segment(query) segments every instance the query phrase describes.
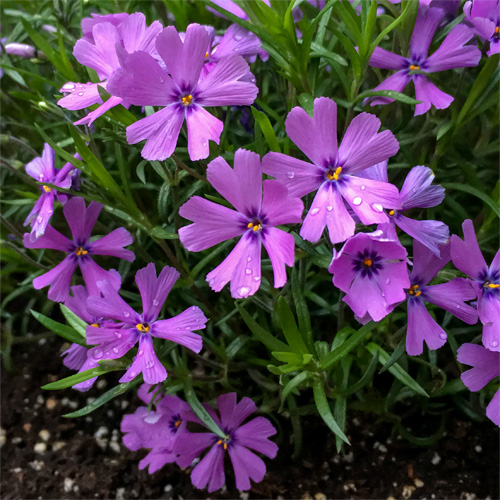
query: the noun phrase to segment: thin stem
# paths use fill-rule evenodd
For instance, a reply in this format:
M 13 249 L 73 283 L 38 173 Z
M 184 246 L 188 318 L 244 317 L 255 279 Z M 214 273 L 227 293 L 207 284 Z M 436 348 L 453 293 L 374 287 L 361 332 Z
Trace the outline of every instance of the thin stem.
M 206 178 L 189 167 L 181 160 L 178 157 L 175 153 L 172 155 L 172 159 L 175 161 L 176 166 L 184 170 L 197 179 L 203 181 L 203 182 L 207 182 Z

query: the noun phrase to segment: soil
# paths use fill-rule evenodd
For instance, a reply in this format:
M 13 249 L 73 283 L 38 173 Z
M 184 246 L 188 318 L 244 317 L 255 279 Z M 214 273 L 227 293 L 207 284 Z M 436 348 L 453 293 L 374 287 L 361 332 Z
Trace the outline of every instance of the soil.
M 70 389 L 54 392 L 42 391 L 39 386 L 70 374 L 60 361 L 61 342 L 55 338 L 37 343 L 16 345 L 13 351 L 13 365 L 18 372 L 11 374 L 2 373 L 2 418 L 0 440 L 2 450 L 1 499 L 123 499 L 256 498 L 325 500 L 329 498 L 380 499 L 500 499 L 498 479 L 499 465 L 499 429 L 488 421 L 478 423 L 461 420 L 459 416 L 448 421 L 446 435 L 432 448 L 419 448 L 391 435 L 391 425 L 375 424 L 362 415 L 350 420 L 347 431 L 352 445 L 345 455 L 337 455 L 331 434 L 316 418 L 304 427 L 303 453 L 297 461 L 292 461 L 291 450 L 283 444 L 276 460 L 266 460 L 268 472 L 264 480 L 248 492 L 238 492 L 234 487 L 232 472 L 227 473 L 228 488 L 212 494 L 194 489 L 189 480 L 190 469 L 181 470 L 174 465 L 168 465 L 153 475 L 136 468 L 145 451 L 131 452 L 122 445 L 119 428 L 122 415 L 133 412 L 141 402 L 136 398 L 129 402 L 130 395 L 121 396 L 88 416 L 76 420 L 61 418 L 62 414 L 85 405 L 88 398 L 96 397 L 114 379 L 109 375 L 90 391 L 83 394 Z

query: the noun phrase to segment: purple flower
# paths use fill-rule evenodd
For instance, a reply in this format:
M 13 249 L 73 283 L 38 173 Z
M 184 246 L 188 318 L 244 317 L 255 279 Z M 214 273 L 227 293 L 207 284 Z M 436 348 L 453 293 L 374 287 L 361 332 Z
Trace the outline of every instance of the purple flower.
M 447 334 L 431 316 L 424 305 L 425 301 L 434 304 L 450 313 L 468 324 L 477 323 L 477 310 L 463 302 L 476 298 L 476 293 L 470 281 L 462 278 L 456 278 L 446 283 L 429 286 L 428 284 L 440 270 L 451 260 L 449 244 L 441 248 L 441 258 L 437 257 L 434 253 L 414 239 L 413 248 L 413 267 L 410 277 L 411 286 L 407 293 L 408 325 L 407 329 L 406 346 L 407 353 L 412 356 L 418 355 L 423 352 L 423 342 L 425 341 L 430 350 L 438 349 L 446 343 Z
M 45 248 L 66 252 L 68 256 L 53 269 L 33 280 L 33 285 L 37 290 L 50 285 L 48 298 L 57 302 L 65 301 L 69 294 L 70 283 L 75 269 L 79 266 L 89 293 L 94 296 L 99 294 L 97 282 L 106 279 L 110 280 L 117 289 L 121 284 L 115 273 L 103 270 L 92 258 L 93 255 L 104 255 L 117 257 L 130 261 L 135 259 L 134 252 L 122 248 L 133 243 L 133 238 L 125 228 L 118 228 L 100 239 L 90 242 L 90 238 L 93 227 L 102 208 L 101 204 L 92 201 L 87 208 L 84 199 L 79 197 L 75 197 L 66 202 L 63 208 L 63 212 L 72 232 L 73 240 L 68 239 L 48 224 L 44 234 L 34 241 L 30 240 L 30 234 L 24 234 L 23 242 L 25 247 L 34 249 Z
M 11 43 L 5 44 L 5 53 L 10 54 L 8 55 L 13 55 L 24 58 L 32 58 L 36 57 L 36 51 L 35 47 L 27 44 L 13 42 L 15 43 Z
M 373 67 L 396 70 L 398 71 L 378 85 L 374 90 L 391 90 L 402 92 L 408 83 L 413 80 L 415 87 L 415 96 L 421 103 L 416 105 L 414 116 L 426 113 L 432 105 L 439 109 L 445 109 L 452 103 L 453 97 L 439 90 L 426 75 L 432 73 L 464 67 L 472 67 L 477 65 L 481 57 L 481 53 L 477 47 L 471 45 L 464 46 L 473 36 L 472 30 L 464 25 L 456 25 L 445 38 L 440 46 L 432 55 L 428 56 L 429 47 L 436 32 L 445 14 L 441 8 L 432 8 L 426 9 L 420 8 L 410 42 L 410 57 L 404 57 L 377 47 L 371 56 L 370 63 Z M 369 98 L 370 105 L 386 104 L 394 100 L 384 97 Z
M 304 204 L 299 198 L 289 197 L 285 185 L 273 180 L 262 181 L 262 172 L 259 154 L 240 149 L 235 154 L 233 170 L 221 156 L 210 162 L 207 169 L 207 178 L 214 188 L 235 207 L 236 211 L 197 196 L 192 197 L 179 209 L 179 215 L 195 223 L 179 229 L 180 240 L 189 251 L 201 251 L 228 239 L 243 235 L 235 247 L 223 262 L 206 276 L 212 290 L 219 292 L 229 281 L 232 298 L 245 298 L 253 294 L 259 289 L 261 281 L 261 246 L 264 245 L 272 264 L 274 276 L 274 285 L 277 289 L 286 283 L 287 277 L 285 265 L 294 266 L 294 239 L 292 235 L 274 227 L 279 225 L 300 222 Z
M 152 474 L 161 468 L 167 463 L 174 463 L 177 459 L 177 454 L 172 451 L 176 438 L 183 439 L 186 432 L 186 415 L 189 415 L 188 420 L 197 420 L 194 414 L 190 417 L 191 411 L 189 405 L 175 396 L 166 395 L 159 401 L 154 403 L 155 410 L 150 411 L 144 406 L 139 407 L 134 414 L 125 415 L 121 424 L 121 431 L 126 433 L 123 437 L 123 442 L 126 447 L 134 451 L 144 447 L 152 450 L 139 463 L 139 469 L 143 469 L 149 466 L 148 472 Z M 144 402 L 148 404 L 154 392 L 147 394 L 145 390 L 149 385 L 144 384 L 138 392 Z
M 463 241 L 456 235 L 451 236 L 451 256 L 455 267 L 474 280 L 478 299 L 478 307 L 479 318 L 483 326 L 482 343 L 488 349 L 494 351 L 500 351 L 500 249 L 496 254 L 490 266 L 487 266 L 478 244 L 472 221 L 468 219 L 463 222 L 462 227 L 464 235 Z
M 92 124 L 94 120 L 116 105 L 121 104 L 127 107 L 131 104 L 124 102 L 120 97 L 112 96 L 103 104 L 98 89 L 99 86 L 107 90 L 108 81 L 111 76 L 120 66 L 117 54 L 117 46 L 128 52 L 143 51 L 150 54 L 154 53 L 154 43 L 156 36 L 162 31 L 162 24 L 157 20 L 147 27 L 144 13 L 135 13 L 122 19 L 122 14 L 115 15 L 112 23 L 109 16 L 101 16 L 101 18 L 87 19 L 88 23 L 81 23 L 85 36 L 76 42 L 73 53 L 76 59 L 83 65 L 95 70 L 100 80 L 100 83 L 80 83 L 68 82 L 59 90 L 67 95 L 58 101 L 58 105 L 70 110 L 78 110 L 86 108 L 94 104 L 102 104 L 95 110 L 82 119 L 75 122 L 75 125 Z M 91 27 L 91 37 L 87 30 Z
M 329 270 L 333 275 L 333 284 L 347 294 L 342 300 L 347 303 L 358 318 L 367 319 L 367 315 L 375 321 L 379 321 L 391 311 L 397 303 L 405 299 L 406 295 L 404 289 L 410 287 L 406 262 L 407 251 L 398 242 L 378 238 L 380 232 L 370 233 L 359 233 L 347 240 L 340 252 L 335 252 Z
M 432 220 L 414 220 L 404 216 L 401 212 L 415 208 L 427 208 L 439 205 L 445 197 L 445 189 L 438 185 L 430 186 L 435 176 L 430 168 L 423 166 L 416 166 L 411 169 L 406 178 L 400 192 L 399 199 L 402 209 L 389 211 L 389 223 L 380 225 L 378 229 L 382 230 L 388 238 L 397 239 L 395 226 L 397 226 L 403 231 L 427 247 L 439 257 L 439 247 L 446 244 L 449 239 L 449 229 L 447 225 L 441 222 Z M 370 168 L 360 173 L 360 177 L 368 176 L 370 178 L 387 182 L 387 162 Z
M 207 319 L 199 307 L 192 306 L 173 318 L 162 320 L 157 319 L 168 294 L 179 277 L 179 273 L 173 268 L 165 266 L 157 277 L 154 263 L 150 263 L 136 273 L 135 280 L 141 294 L 143 309 L 143 314 L 137 313 L 123 300 L 109 281 L 98 283 L 102 297 L 90 296 L 87 301 L 88 312 L 96 316 L 121 322 L 120 330 L 106 326 L 101 327 L 87 326 L 87 343 L 98 346 L 91 349 L 89 353 L 96 360 L 121 358 L 139 341 L 139 350 L 132 364 L 121 378 L 119 382 L 129 382 L 142 372 L 145 383 L 153 384 L 166 380 L 167 372 L 157 357 L 153 345 L 153 337 L 169 340 L 184 346 L 198 353 L 202 347 L 202 337 L 191 331 L 205 328 Z
M 457 350 L 457 359 L 460 363 L 472 366 L 472 368 L 462 373 L 461 378 L 466 387 L 473 392 L 478 391 L 493 379 L 500 375 L 500 353 L 489 350 L 480 345 L 468 344 L 464 344 Z M 487 407 L 486 412 L 487 417 L 500 427 L 500 388 Z
M 26 165 L 26 173 L 32 177 L 38 182 L 55 185 L 64 189 L 70 189 L 72 182 L 72 173 L 75 168 L 71 163 L 66 163 L 61 170 L 54 167 L 54 161 L 55 153 L 49 145 L 45 142 L 42 157 L 37 157 Z M 40 186 L 41 195 L 28 216 L 24 223 L 25 226 L 31 223 L 32 228 L 30 236 L 30 242 L 44 234 L 49 221 L 53 213 L 53 208 L 54 200 L 56 199 L 63 204 L 67 201 L 67 196 L 46 185 Z M 80 155 L 76 155 L 77 159 L 81 159 Z
M 270 152 L 263 158 L 263 168 L 265 173 L 273 176 L 287 187 L 291 196 L 301 197 L 318 189 L 299 234 L 305 239 L 314 242 L 319 240 L 325 227 L 328 227 L 331 243 L 341 243 L 354 234 L 355 222 L 345 206 L 345 201 L 365 225 L 388 222 L 389 218 L 384 212 L 383 208 L 400 208 L 398 191 L 396 187 L 386 182 L 359 178 L 353 175 L 396 154 L 399 148 L 398 142 L 390 130 L 378 133 L 381 122 L 376 116 L 365 113 L 356 116 L 351 122 L 339 147 L 337 147 L 337 107 L 333 100 L 323 97 L 314 100 L 314 118 L 298 106 L 293 108 L 286 119 L 286 130 L 288 135 L 299 148 L 311 160 L 312 164 L 280 153 Z
M 173 450 L 179 455 L 177 462 L 180 467 L 188 467 L 196 457 L 200 455 L 204 449 L 211 447 L 208 452 L 195 467 L 190 475 L 194 487 L 201 489 L 208 485 L 208 492 L 218 491 L 225 484 L 224 463 L 224 457 L 227 450 L 233 466 L 237 490 L 250 490 L 250 478 L 255 482 L 259 482 L 263 479 L 266 472 L 266 467 L 262 459 L 249 450 L 254 450 L 270 458 L 274 458 L 278 450 L 278 446 L 267 438 L 277 432 L 267 418 L 257 417 L 242 425 L 243 421 L 257 409 L 255 404 L 250 398 L 244 397 L 238 404 L 236 393 L 223 394 L 216 399 L 220 415 L 220 420 L 211 408 L 207 408 L 213 419 L 226 435 L 225 440 L 212 433 L 194 433 L 186 432 L 182 439 L 176 439 Z
M 86 302 L 89 295 L 86 287 L 80 285 L 71 287 L 72 295 L 67 298 L 64 305 L 88 325 L 95 326 L 105 326 L 114 322 L 104 320 L 89 313 L 86 306 Z M 73 343 L 70 347 L 60 355 L 64 358 L 63 364 L 70 369 L 78 370 L 79 373 L 98 366 L 98 364 L 92 356 L 88 356 L 89 349 L 78 344 Z M 97 379 L 97 376 L 87 380 L 71 386 L 80 391 L 86 391 L 91 388 L 94 383 Z M 112 269 L 108 272 L 116 276 L 118 283 L 121 283 L 121 277 L 118 272 Z
M 490 42 L 490 46 L 487 55 L 490 56 L 500 52 L 500 0 L 477 0 L 465 2 L 464 8 L 465 18 L 473 27 L 475 32 L 483 39 Z
M 187 27 L 184 43 L 173 26 L 166 27 L 156 39 L 156 48 L 167 69 L 163 69 L 153 57 L 142 51 L 121 55 L 122 69 L 118 70 L 110 80 L 108 88 L 110 93 L 126 100 L 132 104 L 143 106 L 165 106 L 161 110 L 127 127 L 127 140 L 131 145 L 146 139 L 146 144 L 142 151 L 142 156 L 149 160 L 163 160 L 171 156 L 175 149 L 182 124 L 186 120 L 187 126 L 188 150 L 191 161 L 209 157 L 209 140 L 219 143 L 224 123 L 206 111 L 205 107 L 212 107 L 230 105 L 249 105 L 253 103 L 258 92 L 257 87 L 251 82 L 238 81 L 250 71 L 248 65 L 242 57 L 235 55 L 224 58 L 200 81 L 200 77 L 209 43 L 209 35 L 205 28 L 197 24 L 192 24 Z

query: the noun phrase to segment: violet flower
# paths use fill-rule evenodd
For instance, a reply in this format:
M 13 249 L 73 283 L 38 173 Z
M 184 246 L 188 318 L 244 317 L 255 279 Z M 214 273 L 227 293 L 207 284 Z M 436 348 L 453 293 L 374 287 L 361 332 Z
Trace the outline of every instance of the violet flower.
M 433 104 L 438 109 L 445 109 L 452 103 L 453 97 L 438 89 L 426 75 L 433 73 L 459 68 L 477 66 L 482 55 L 476 46 L 464 46 L 473 36 L 472 30 L 463 24 L 454 27 L 442 42 L 440 46 L 432 55 L 428 57 L 428 51 L 433 38 L 445 14 L 441 8 L 420 8 L 410 42 L 410 57 L 400 56 L 379 47 L 375 49 L 370 60 L 370 65 L 378 68 L 399 70 L 379 84 L 374 90 L 391 90 L 402 92 L 409 82 L 413 80 L 415 87 L 415 98 L 422 102 L 416 105 L 414 116 L 426 113 Z M 394 100 L 384 97 L 367 98 L 372 106 L 379 104 L 386 104 Z
M 472 366 L 472 368 L 462 373 L 461 378 L 466 387 L 473 392 L 478 391 L 484 387 L 493 379 L 500 375 L 500 353 L 489 350 L 480 345 L 468 344 L 464 344 L 457 350 L 457 359 L 460 363 Z M 500 427 L 500 388 L 487 407 L 486 412 L 487 417 L 498 426 Z
M 319 240 L 326 225 L 332 243 L 341 243 L 354 234 L 355 222 L 344 205 L 345 200 L 364 225 L 389 222 L 389 218 L 384 212 L 384 208 L 396 209 L 400 207 L 398 191 L 396 187 L 386 182 L 359 178 L 353 175 L 396 154 L 399 148 L 398 142 L 392 133 L 388 130 L 378 133 L 381 122 L 376 116 L 366 113 L 356 116 L 351 122 L 339 147 L 337 147 L 337 107 L 335 102 L 328 98 L 322 97 L 314 100 L 314 118 L 300 107 L 293 108 L 286 119 L 286 130 L 288 135 L 299 148 L 311 160 L 312 164 L 280 153 L 270 152 L 263 158 L 263 169 L 265 173 L 274 177 L 287 187 L 291 196 L 302 197 L 318 189 L 301 229 L 300 234 L 306 240 L 315 242 Z
M 391 311 L 395 305 L 405 299 L 406 295 L 404 289 L 408 289 L 410 285 L 406 263 L 406 250 L 398 242 L 379 238 L 381 232 L 377 231 L 371 234 L 359 233 L 348 239 L 339 252 L 334 251 L 333 258 L 328 271 L 333 274 L 333 285 L 346 293 L 342 300 L 348 304 L 356 316 L 365 320 L 369 317 L 375 321 L 379 321 Z
M 468 219 L 463 222 L 462 227 L 464 235 L 463 241 L 456 235 L 451 236 L 451 256 L 455 267 L 473 279 L 478 298 L 478 303 L 477 307 L 480 321 L 483 325 L 482 343 L 488 349 L 494 351 L 500 351 L 500 251 L 499 249 L 488 268 L 478 244 L 472 221 Z
M 34 159 L 25 166 L 26 173 L 38 182 L 55 185 L 64 189 L 70 189 L 72 182 L 71 172 L 76 168 L 70 163 L 66 163 L 61 169 L 54 168 L 54 162 L 55 154 L 52 148 L 45 142 L 42 156 Z M 40 185 L 41 195 L 28 216 L 24 222 L 24 226 L 31 224 L 32 229 L 30 235 L 30 242 L 43 235 L 53 213 L 53 206 L 55 198 L 63 205 L 67 200 L 67 196 L 46 185 Z M 76 155 L 77 159 L 81 160 L 80 156 Z
M 489 41 L 490 45 L 487 54 L 489 56 L 500 52 L 500 0 L 477 0 L 465 2 L 464 9 L 465 18 L 473 27 L 475 32 L 484 40 Z
M 449 239 L 449 229 L 447 225 L 439 221 L 429 220 L 415 220 L 404 216 L 401 212 L 415 208 L 430 208 L 438 205 L 443 201 L 445 194 L 444 187 L 437 185 L 431 186 L 435 176 L 430 168 L 423 166 L 416 166 L 411 169 L 406 178 L 399 195 L 399 199 L 402 209 L 388 211 L 389 223 L 379 225 L 378 229 L 383 230 L 387 238 L 397 239 L 396 226 L 435 253 L 439 257 L 439 247 L 446 244 Z M 361 178 L 367 172 L 370 178 L 387 182 L 387 162 L 385 166 L 379 163 L 376 170 L 372 167 L 360 173 Z
M 154 263 L 150 263 L 136 273 L 135 280 L 141 294 L 143 309 L 143 314 L 137 313 L 123 300 L 109 281 L 99 283 L 101 297 L 90 296 L 87 301 L 88 311 L 93 315 L 121 322 L 122 326 L 119 330 L 107 326 L 99 327 L 89 326 L 86 331 L 88 344 L 97 345 L 88 352 L 95 360 L 108 359 L 117 359 L 123 356 L 139 341 L 139 350 L 132 364 L 121 378 L 120 382 L 129 382 L 142 372 L 144 381 L 151 384 L 162 382 L 167 376 L 166 370 L 157 357 L 153 345 L 153 337 L 169 340 L 184 346 L 198 353 L 202 347 L 202 337 L 191 331 L 205 328 L 207 319 L 199 307 L 192 306 L 173 318 L 162 320 L 157 319 L 168 294 L 179 277 L 179 273 L 173 268 L 165 266 L 157 277 Z
M 109 22 L 108 17 L 96 18 L 92 24 L 92 37 L 86 36 L 77 41 L 73 50 L 73 55 L 83 65 L 95 70 L 100 80 L 100 83 L 80 83 L 68 82 L 59 90 L 67 95 L 58 101 L 58 105 L 69 110 L 80 110 L 95 104 L 103 104 L 87 115 L 82 119 L 75 121 L 75 125 L 92 124 L 94 120 L 116 105 L 121 104 L 127 107 L 131 104 L 126 103 L 119 97 L 112 95 L 104 104 L 98 90 L 99 86 L 107 90 L 109 77 L 121 67 L 117 55 L 117 45 L 127 52 L 143 51 L 147 53 L 153 53 L 155 37 L 163 30 L 160 21 L 155 21 L 147 28 L 145 15 L 139 12 L 126 17 L 117 25 Z M 122 18 L 117 17 L 115 22 Z M 89 28 L 86 23 L 85 28 Z
M 175 440 L 174 451 L 179 455 L 177 462 L 180 467 L 187 467 L 207 448 L 211 448 L 191 472 L 191 481 L 196 488 L 202 489 L 208 485 L 208 492 L 218 491 L 225 484 L 224 461 L 225 451 L 227 451 L 233 466 L 237 490 L 248 490 L 251 486 L 250 481 L 259 482 L 264 478 L 266 467 L 262 459 L 249 450 L 254 450 L 270 458 L 274 458 L 278 450 L 278 446 L 267 438 L 277 433 L 269 420 L 263 417 L 257 417 L 242 425 L 243 421 L 257 409 L 255 404 L 250 398 L 244 397 L 238 404 L 236 393 L 223 394 L 216 399 L 220 415 L 220 419 L 211 408 L 207 408 L 213 419 L 226 435 L 225 440 L 213 433 L 193 433 L 187 432 L 179 439 Z
M 413 267 L 410 276 L 411 285 L 407 293 L 408 324 L 406 342 L 406 350 L 409 355 L 414 356 L 422 353 L 424 340 L 430 350 L 438 349 L 446 343 L 447 336 L 445 331 L 439 326 L 426 309 L 425 302 L 433 303 L 468 324 L 473 324 L 477 322 L 478 315 L 476 309 L 464 303 L 475 298 L 476 293 L 470 281 L 463 278 L 457 278 L 445 283 L 429 286 L 428 284 L 434 277 L 451 259 L 449 244 L 441 248 L 441 258 L 437 256 L 425 246 L 414 239 L 413 246 Z
M 185 415 L 192 413 L 188 404 L 175 396 L 165 395 L 162 399 L 154 403 L 154 410 L 148 412 L 148 407 L 142 406 L 137 409 L 134 414 L 125 415 L 121 423 L 121 431 L 125 433 L 123 440 L 124 445 L 129 449 L 135 451 L 141 448 L 147 448 L 151 451 L 139 462 L 139 469 L 143 469 L 149 466 L 148 473 L 152 474 L 161 468 L 167 463 L 174 463 L 177 459 L 177 454 L 172 451 L 176 439 L 183 439 L 186 432 L 186 424 Z M 148 405 L 154 392 L 146 393 L 147 384 L 143 384 L 139 391 L 139 397 Z
M 122 248 L 133 243 L 133 238 L 125 228 L 118 228 L 100 239 L 90 242 L 90 238 L 93 227 L 102 208 L 101 204 L 92 201 L 87 208 L 84 199 L 79 197 L 75 197 L 66 202 L 63 208 L 64 215 L 72 232 L 73 240 L 69 239 L 48 224 L 44 234 L 34 241 L 30 240 L 30 234 L 24 234 L 23 243 L 26 248 L 36 249 L 45 248 L 62 251 L 68 254 L 61 263 L 51 270 L 33 280 L 33 288 L 40 289 L 50 285 L 48 298 L 57 302 L 65 301 L 68 297 L 70 284 L 74 272 L 79 265 L 89 294 L 94 295 L 99 294 L 98 281 L 108 279 L 118 289 L 120 285 L 120 281 L 115 274 L 103 269 L 91 258 L 95 255 L 104 255 L 117 257 L 130 261 L 135 259 L 134 252 Z
M 146 139 L 146 144 L 141 153 L 144 158 L 150 160 L 163 160 L 171 156 L 175 149 L 182 124 L 187 121 L 188 150 L 191 161 L 209 157 L 209 140 L 219 143 L 223 123 L 205 110 L 205 107 L 233 105 L 249 105 L 253 103 L 258 92 L 257 87 L 251 82 L 238 81 L 250 71 L 248 65 L 242 57 L 236 55 L 224 58 L 218 62 L 206 77 L 200 80 L 200 76 L 209 44 L 209 36 L 205 28 L 197 24 L 192 24 L 187 27 L 184 43 L 173 26 L 166 27 L 156 39 L 156 48 L 167 69 L 166 71 L 147 53 L 139 51 L 129 55 L 122 53 L 121 58 L 122 69 L 118 70 L 109 81 L 109 92 L 128 101 L 132 104 L 143 106 L 165 106 L 161 110 L 127 127 L 127 142 L 132 145 Z
M 274 226 L 300 222 L 304 204 L 299 198 L 289 197 L 285 185 L 273 180 L 262 181 L 262 172 L 259 154 L 240 149 L 235 153 L 233 170 L 221 156 L 209 163 L 207 170 L 207 179 L 216 190 L 235 207 L 236 211 L 194 195 L 179 209 L 179 215 L 195 223 L 179 229 L 179 236 L 182 243 L 189 251 L 202 251 L 224 241 L 241 235 L 242 237 L 231 252 L 221 264 L 207 275 L 207 280 L 212 290 L 219 292 L 229 281 L 232 298 L 245 298 L 257 292 L 261 282 L 261 246 L 264 246 L 270 258 L 273 269 L 275 289 L 281 287 L 286 283 L 287 277 L 285 265 L 294 266 L 294 237 Z

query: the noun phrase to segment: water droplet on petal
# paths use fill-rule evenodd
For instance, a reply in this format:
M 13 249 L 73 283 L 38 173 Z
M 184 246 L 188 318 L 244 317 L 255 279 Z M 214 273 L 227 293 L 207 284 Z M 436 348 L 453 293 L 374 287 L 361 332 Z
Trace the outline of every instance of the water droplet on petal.
M 446 333 L 440 333 L 440 335 L 439 335 L 441 339 L 445 340 L 447 337 Z
M 144 354 L 144 350 L 142 349 L 141 348 L 138 352 L 138 356 L 142 356 Z
M 249 268 L 248 267 L 245 271 L 246 274 L 249 275 L 252 273 L 251 269 Z
M 83 96 L 85 94 L 83 92 L 79 92 L 78 94 L 79 96 Z
M 457 305 L 456 308 L 459 309 L 462 307 L 459 305 Z
M 208 146 L 207 145 L 207 142 L 203 142 L 202 145 L 204 147 Z
M 100 349 L 96 349 L 93 354 L 93 356 L 95 359 L 99 359 L 102 358 L 103 354 L 103 351 Z
M 243 286 L 239 288 L 238 292 L 241 298 L 243 298 L 247 297 L 250 291 L 250 288 L 246 286 Z
M 114 335 L 115 337 L 119 339 L 123 336 L 122 335 L 120 332 L 116 331 L 115 330 Z
M 492 341 L 490 342 L 492 343 L 490 343 L 492 347 L 496 348 L 499 344 L 498 341 L 494 340 Z
M 319 213 L 320 209 L 319 208 L 315 208 L 310 211 L 310 212 L 312 216 L 317 215 L 315 214 Z
M 327 212 L 328 210 L 330 213 L 333 209 L 333 206 L 329 205 L 326 207 Z
M 288 179 L 293 179 L 295 175 L 294 171 L 288 171 L 286 175 Z
M 180 331 L 180 327 L 178 327 L 177 326 L 176 331 Z
M 388 285 L 390 284 L 391 280 L 389 277 L 387 280 L 386 278 L 385 284 Z
M 250 257 L 249 257 L 247 258 L 247 262 L 249 262 L 253 259 Z
M 153 368 L 155 364 L 154 361 L 148 361 L 146 364 L 146 368 L 149 369 Z
M 352 203 L 357 206 L 359 206 L 362 202 L 363 201 L 361 197 L 357 196 L 354 199 L 353 197 Z
M 365 187 L 367 186 L 363 185 L 359 188 L 363 191 L 367 188 Z
M 253 280 L 256 282 L 260 281 L 261 277 L 260 279 L 260 276 L 255 276 L 254 275 Z
M 42 223 L 43 222 L 43 218 L 41 215 L 37 217 L 37 221 L 38 223 Z
M 159 301 L 156 299 L 155 298 L 152 302 L 153 306 L 155 306 L 155 307 L 159 305 Z
M 130 315 L 131 314 L 127 311 L 123 311 L 123 314 L 127 319 Z
M 376 212 L 381 213 L 383 212 L 383 208 L 381 204 L 379 203 L 372 203 L 371 206 L 372 210 Z
M 236 41 L 240 41 L 242 39 L 242 35 L 238 34 L 237 33 L 234 37 L 235 42 Z
M 119 350 L 117 347 L 115 347 L 112 349 L 115 354 L 118 354 Z
M 137 372 L 133 371 L 130 372 L 130 377 L 134 378 L 137 374 Z
M 385 297 L 385 293 L 383 291 L 381 294 L 382 297 Z

